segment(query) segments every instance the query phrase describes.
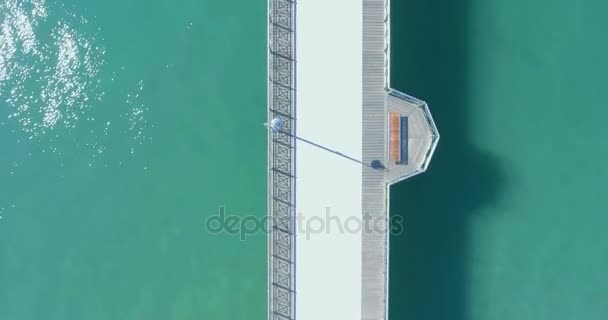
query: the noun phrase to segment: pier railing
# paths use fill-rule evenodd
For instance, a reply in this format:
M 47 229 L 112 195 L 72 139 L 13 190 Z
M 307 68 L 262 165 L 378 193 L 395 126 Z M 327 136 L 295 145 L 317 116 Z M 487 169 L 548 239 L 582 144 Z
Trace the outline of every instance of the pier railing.
M 295 70 L 295 2 L 288 0 L 268 0 L 268 121 L 275 118 L 282 118 L 283 128 L 278 132 L 268 131 L 268 231 L 268 320 L 291 320 L 295 318 L 295 209 L 295 139 L 295 90 L 294 86 Z

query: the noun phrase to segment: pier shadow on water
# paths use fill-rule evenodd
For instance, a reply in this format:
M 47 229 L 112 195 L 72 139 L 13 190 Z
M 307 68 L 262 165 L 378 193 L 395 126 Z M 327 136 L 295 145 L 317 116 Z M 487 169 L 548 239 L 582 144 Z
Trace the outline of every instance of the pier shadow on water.
M 391 187 L 391 215 L 402 215 L 405 227 L 403 234 L 390 236 L 390 277 L 389 316 L 391 320 L 468 320 L 469 242 L 469 228 L 470 220 L 477 210 L 496 201 L 504 182 L 499 162 L 473 146 L 469 120 L 471 116 L 467 97 L 468 65 L 467 12 L 470 1 L 436 0 L 403 0 L 391 2 L 391 35 L 392 39 L 391 60 L 392 87 L 427 101 L 442 136 L 428 172 Z

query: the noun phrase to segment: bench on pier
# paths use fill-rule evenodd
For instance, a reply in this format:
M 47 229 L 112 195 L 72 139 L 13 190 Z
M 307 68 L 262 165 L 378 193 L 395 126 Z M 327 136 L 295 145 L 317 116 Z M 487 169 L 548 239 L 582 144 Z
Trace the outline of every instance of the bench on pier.
M 408 165 L 408 116 L 402 116 L 397 112 L 389 112 L 389 160 L 399 165 Z

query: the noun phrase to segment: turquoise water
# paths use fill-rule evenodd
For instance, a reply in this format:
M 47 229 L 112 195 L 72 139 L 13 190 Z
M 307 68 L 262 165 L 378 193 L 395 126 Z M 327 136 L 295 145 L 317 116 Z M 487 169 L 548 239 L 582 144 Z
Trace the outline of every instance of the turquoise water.
M 266 316 L 266 243 L 264 235 L 251 236 L 244 242 L 232 236 L 210 234 L 203 229 L 205 218 L 216 213 L 220 205 L 233 215 L 265 215 L 265 132 L 261 124 L 265 119 L 266 6 L 264 1 L 241 1 L 237 4 L 214 1 L 106 1 L 0 0 L 0 143 L 3 149 L 0 155 L 0 319 L 29 320 L 116 319 L 260 319 Z
M 428 101 L 442 136 L 429 172 L 392 188 L 392 212 L 403 216 L 406 224 L 404 235 L 391 238 L 391 319 L 507 320 L 512 319 L 605 319 L 608 314 L 608 284 L 605 273 L 608 263 L 606 182 L 608 178 L 607 108 L 604 94 L 608 88 L 608 43 L 606 39 L 608 1 L 429 1 L 392 1 L 393 86 Z
M 204 220 L 225 205 L 230 214 L 262 216 L 265 212 L 265 137 L 260 125 L 265 119 L 265 2 L 173 1 L 87 1 L 0 0 L 0 209 L 0 319 L 263 319 L 266 311 L 265 236 L 255 235 L 242 242 L 233 236 L 209 234 L 203 230 Z M 608 153 L 603 120 L 608 114 L 602 94 L 606 90 L 608 43 L 604 40 L 607 27 L 603 14 L 608 7 L 603 1 L 393 1 L 393 86 L 428 101 L 443 137 L 429 172 L 392 188 L 392 212 L 405 216 L 405 234 L 391 239 L 391 319 L 604 319 L 608 311 L 608 284 L 602 272 L 608 264 L 604 186 Z

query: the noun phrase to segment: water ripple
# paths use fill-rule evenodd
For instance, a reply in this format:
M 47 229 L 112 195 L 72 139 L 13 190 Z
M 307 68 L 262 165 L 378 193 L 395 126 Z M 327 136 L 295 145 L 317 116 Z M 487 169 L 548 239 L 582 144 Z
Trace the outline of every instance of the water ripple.
M 58 18 L 50 19 L 45 0 L 20 1 L 16 0 L 6 0 L 0 7 L 0 95 L 6 104 L 10 107 L 9 118 L 16 120 L 22 130 L 30 135 L 30 139 L 59 127 L 74 128 L 89 107 L 92 100 L 99 100 L 102 95 L 97 76 L 104 63 L 105 49 L 92 45 L 96 41 L 95 36 L 82 32 L 80 26 L 89 22 L 72 14 L 58 14 Z M 46 39 L 38 36 L 43 34 L 51 34 Z

